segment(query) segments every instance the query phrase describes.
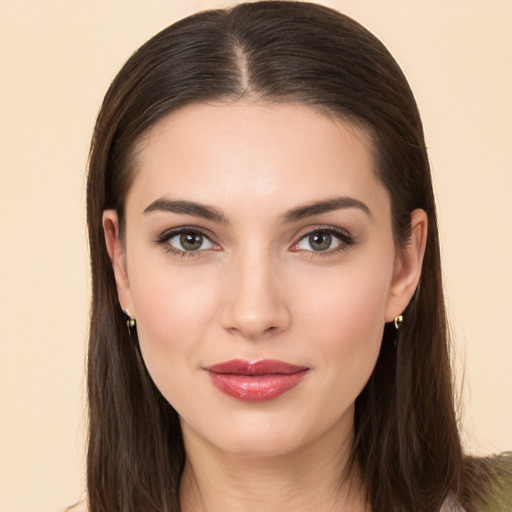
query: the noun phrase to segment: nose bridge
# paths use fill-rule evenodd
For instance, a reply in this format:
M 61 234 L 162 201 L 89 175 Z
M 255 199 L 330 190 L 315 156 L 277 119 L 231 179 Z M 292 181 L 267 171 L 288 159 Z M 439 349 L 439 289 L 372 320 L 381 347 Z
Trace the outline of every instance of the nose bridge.
M 225 302 L 224 321 L 224 327 L 232 332 L 236 332 L 250 339 L 254 339 L 284 330 L 288 327 L 290 319 L 285 290 L 279 286 L 278 276 L 280 271 L 278 258 L 269 249 L 252 247 L 240 252 L 233 260 L 229 278 L 229 284 L 226 288 L 227 297 Z

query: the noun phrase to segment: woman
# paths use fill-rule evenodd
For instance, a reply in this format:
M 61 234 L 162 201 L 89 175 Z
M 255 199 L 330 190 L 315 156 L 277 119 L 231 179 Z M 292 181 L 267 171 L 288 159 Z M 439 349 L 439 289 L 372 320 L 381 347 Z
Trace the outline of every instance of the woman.
M 397 511 L 480 510 L 490 505 L 502 461 L 473 461 L 463 457 L 454 410 L 442 290 L 435 207 L 421 123 L 412 93 L 399 68 L 384 46 L 356 22 L 328 8 L 306 3 L 262 2 L 198 14 L 170 26 L 145 44 L 127 62 L 107 92 L 93 136 L 88 184 L 88 218 L 92 268 L 93 294 L 88 371 L 90 422 L 88 485 L 90 511 L 303 510 Z

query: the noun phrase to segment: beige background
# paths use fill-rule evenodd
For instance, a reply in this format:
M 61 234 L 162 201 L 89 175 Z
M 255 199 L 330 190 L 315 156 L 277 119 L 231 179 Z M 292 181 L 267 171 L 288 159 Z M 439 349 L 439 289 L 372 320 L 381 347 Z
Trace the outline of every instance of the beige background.
M 57 511 L 80 496 L 83 490 L 84 416 L 83 362 L 88 308 L 88 270 L 84 217 L 84 174 L 88 145 L 95 115 L 109 82 L 129 54 L 160 28 L 198 9 L 232 3 L 216 1 L 100 0 L 0 0 L 0 473 L 0 512 Z M 439 205 L 448 302 L 453 326 L 459 382 L 464 374 L 464 437 L 470 450 L 483 453 L 512 449 L 512 341 L 509 329 L 512 299 L 512 0 L 505 0 L 336 0 L 322 2 L 355 17 L 383 39 L 404 69 L 415 92 L 424 120 Z

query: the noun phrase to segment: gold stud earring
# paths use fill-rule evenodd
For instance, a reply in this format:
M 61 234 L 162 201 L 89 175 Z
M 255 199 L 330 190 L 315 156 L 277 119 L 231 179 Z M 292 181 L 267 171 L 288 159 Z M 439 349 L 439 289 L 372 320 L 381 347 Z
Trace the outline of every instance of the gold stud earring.
M 123 312 L 126 317 L 126 324 L 129 330 L 135 327 L 136 323 L 136 320 L 130 316 L 129 311 L 128 309 L 127 309 L 123 311 Z
M 403 316 L 401 315 L 397 315 L 399 316 L 395 317 L 394 322 L 395 329 L 397 330 L 399 329 L 403 322 Z

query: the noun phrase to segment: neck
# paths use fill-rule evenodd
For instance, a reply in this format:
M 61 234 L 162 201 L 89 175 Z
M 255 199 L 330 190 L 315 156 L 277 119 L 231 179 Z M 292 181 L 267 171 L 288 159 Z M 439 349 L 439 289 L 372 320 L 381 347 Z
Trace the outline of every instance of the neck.
M 323 512 L 337 511 L 368 512 L 363 495 L 361 481 L 357 466 L 347 472 L 352 437 L 342 446 L 333 444 L 335 436 L 340 435 L 338 431 L 328 432 L 323 438 L 284 455 L 247 456 L 222 452 L 201 439 L 195 438 L 193 434 L 188 434 L 185 425 L 184 436 L 187 457 L 180 487 L 181 512 L 254 512 L 264 510 L 268 512 L 308 512 L 312 510 Z

